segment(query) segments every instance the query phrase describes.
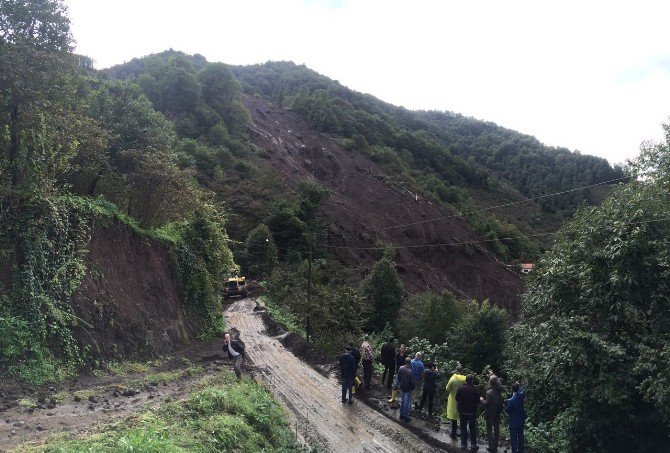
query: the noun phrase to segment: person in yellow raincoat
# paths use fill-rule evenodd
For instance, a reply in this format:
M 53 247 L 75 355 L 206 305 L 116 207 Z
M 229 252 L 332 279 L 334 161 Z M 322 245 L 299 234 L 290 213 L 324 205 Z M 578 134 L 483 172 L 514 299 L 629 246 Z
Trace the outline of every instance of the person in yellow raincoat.
M 458 410 L 456 398 L 455 397 L 458 390 L 466 380 L 466 376 L 462 374 L 463 372 L 463 367 L 459 364 L 456 368 L 455 372 L 449 380 L 446 386 L 446 391 L 448 395 L 446 410 L 446 418 L 451 420 L 452 429 L 450 435 L 452 439 L 457 439 L 457 434 L 458 420 L 461 418 Z

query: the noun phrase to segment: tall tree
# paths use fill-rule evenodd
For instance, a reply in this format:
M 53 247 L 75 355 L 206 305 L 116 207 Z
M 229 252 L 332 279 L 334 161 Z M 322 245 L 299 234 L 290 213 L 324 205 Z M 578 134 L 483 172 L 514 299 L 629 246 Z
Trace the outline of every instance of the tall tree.
M 0 124 L 9 130 L 9 139 L 3 154 L 11 176 L 11 185 L 16 188 L 21 184 L 33 190 L 49 190 L 59 173 L 65 171 L 79 144 L 75 133 L 93 125 L 84 115 L 80 94 L 82 80 L 79 75 L 78 59 L 70 53 L 72 41 L 65 5 L 59 0 L 40 0 L 24 1 L 8 0 L 0 3 L 0 90 L 0 102 L 2 106 Z
M 373 266 L 371 273 L 366 278 L 363 283 L 363 292 L 366 297 L 371 309 L 371 312 L 367 326 L 370 330 L 381 331 L 387 323 L 393 323 L 397 312 L 401 306 L 403 294 L 403 285 L 392 262 L 385 258 L 383 258 Z

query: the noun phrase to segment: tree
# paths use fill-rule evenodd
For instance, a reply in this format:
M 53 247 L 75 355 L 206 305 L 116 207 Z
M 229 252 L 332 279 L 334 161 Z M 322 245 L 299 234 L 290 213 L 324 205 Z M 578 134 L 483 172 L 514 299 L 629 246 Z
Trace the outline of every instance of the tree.
M 193 180 L 193 172 L 188 169 L 181 169 L 174 161 L 174 156 L 167 152 L 141 152 L 133 150 L 121 152 L 121 157 L 125 162 L 127 177 L 127 211 L 143 225 L 148 226 L 159 226 L 166 222 L 180 219 L 194 211 L 198 206 L 202 193 Z
M 630 172 L 640 178 L 618 188 L 599 207 L 582 209 L 571 223 L 564 227 L 554 246 L 537 265 L 524 300 L 521 321 L 512 329 L 507 369 L 526 384 L 530 417 L 543 435 L 537 437 L 535 447 L 543 451 L 658 451 L 666 449 L 670 426 L 670 380 L 667 376 L 670 362 L 670 229 L 670 128 L 665 125 L 666 143 L 644 144 L 640 157 L 631 165 Z
M 250 231 L 245 241 L 246 269 L 251 276 L 260 277 L 269 276 L 273 269 L 277 261 L 277 251 L 272 234 L 268 227 L 264 224 L 260 224 Z
M 484 300 L 479 306 L 473 302 L 471 308 L 457 324 L 448 339 L 448 343 L 451 347 L 454 355 L 464 364 L 476 372 L 483 370 L 487 365 L 498 371 L 503 363 L 503 353 L 506 343 L 508 318 L 506 311 L 493 305 Z
M 443 294 L 428 293 L 414 294 L 405 300 L 398 314 L 395 331 L 399 334 L 402 339 L 408 340 L 415 337 L 423 338 L 434 344 L 441 344 L 450 338 L 450 332 L 459 322 L 465 314 L 466 305 L 446 290 Z
M 92 124 L 83 114 L 83 104 L 79 95 L 82 82 L 76 57 L 69 52 L 72 43 L 66 9 L 61 1 L 45 0 L 22 1 L 8 0 L 0 3 L 0 100 L 2 106 L 0 125 L 9 129 L 9 139 L 3 154 L 11 175 L 11 185 L 16 188 L 21 185 L 32 190 L 49 191 L 57 176 L 67 170 L 70 159 L 74 156 L 78 143 L 76 136 L 82 129 L 93 128 Z
M 403 294 L 403 285 L 392 262 L 385 258 L 375 263 L 370 273 L 362 283 L 362 291 L 366 298 L 370 308 L 371 314 L 367 324 L 368 330 L 377 331 L 383 329 L 387 322 L 393 323 L 397 312 L 401 305 Z

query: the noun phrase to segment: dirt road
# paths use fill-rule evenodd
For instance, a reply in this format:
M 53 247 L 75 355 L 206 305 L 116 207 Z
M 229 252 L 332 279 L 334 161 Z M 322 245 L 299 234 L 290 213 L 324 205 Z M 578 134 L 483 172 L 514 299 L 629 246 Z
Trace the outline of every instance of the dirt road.
M 434 446 L 429 445 L 417 436 L 359 401 L 351 405 L 342 405 L 340 386 L 334 376 L 326 377 L 302 361 L 284 347 L 277 339 L 266 334 L 264 323 L 259 313 L 254 311 L 257 305 L 255 299 L 243 299 L 232 304 L 225 312 L 229 325 L 239 330 L 246 347 L 248 357 L 259 370 L 276 397 L 282 401 L 289 410 L 292 426 L 297 427 L 298 436 L 303 438 L 311 447 L 315 447 L 320 451 L 347 452 L 434 452 L 440 450 Z

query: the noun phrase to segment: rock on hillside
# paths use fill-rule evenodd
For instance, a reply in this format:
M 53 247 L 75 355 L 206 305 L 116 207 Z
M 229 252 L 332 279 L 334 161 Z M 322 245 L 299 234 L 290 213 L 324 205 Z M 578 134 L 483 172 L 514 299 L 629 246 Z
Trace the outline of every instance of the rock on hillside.
M 276 107 L 257 97 L 247 97 L 245 102 L 252 115 L 251 140 L 255 145 L 265 150 L 270 163 L 289 187 L 296 188 L 299 182 L 306 179 L 320 183 L 332 192 L 324 210 L 329 221 L 335 225 L 336 230 L 329 235 L 328 246 L 352 248 L 331 248 L 336 258 L 366 273 L 375 259 L 375 251 L 364 248 L 377 246 L 376 240 L 399 247 L 395 260 L 398 270 L 408 289 L 413 292 L 447 289 L 460 296 L 479 300 L 488 299 L 497 305 L 508 309 L 514 317 L 518 312 L 520 294 L 523 288 L 521 279 L 496 260 L 492 253 L 478 245 L 442 246 L 436 244 L 473 241 L 479 240 L 468 223 L 424 199 L 417 199 L 402 188 L 392 184 L 382 168 L 359 151 L 348 151 L 327 136 L 312 129 L 296 113 Z M 443 219 L 400 228 L 384 229 L 388 227 L 436 218 Z

